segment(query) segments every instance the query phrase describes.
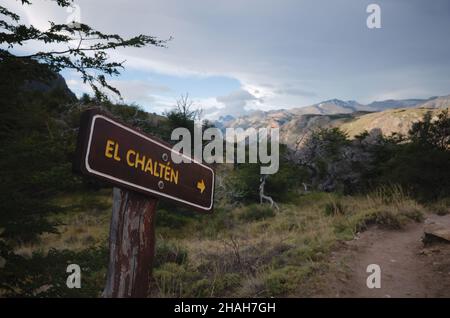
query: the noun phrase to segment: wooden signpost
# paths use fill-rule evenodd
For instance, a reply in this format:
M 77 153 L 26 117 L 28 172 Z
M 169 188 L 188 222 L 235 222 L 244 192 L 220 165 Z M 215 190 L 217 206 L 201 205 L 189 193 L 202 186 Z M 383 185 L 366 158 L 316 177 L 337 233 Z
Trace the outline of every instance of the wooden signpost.
M 82 115 L 75 160 L 73 164 L 74 170 L 110 183 L 115 186 L 113 193 L 113 209 L 110 231 L 110 255 L 107 280 L 103 297 L 146 297 L 154 253 L 155 243 L 154 224 L 156 207 L 158 198 L 166 199 L 204 213 L 212 212 L 214 189 L 214 171 L 209 167 L 186 157 L 190 162 L 175 163 L 171 156 L 185 156 L 174 152 L 170 145 L 135 129 L 97 110 L 88 110 Z

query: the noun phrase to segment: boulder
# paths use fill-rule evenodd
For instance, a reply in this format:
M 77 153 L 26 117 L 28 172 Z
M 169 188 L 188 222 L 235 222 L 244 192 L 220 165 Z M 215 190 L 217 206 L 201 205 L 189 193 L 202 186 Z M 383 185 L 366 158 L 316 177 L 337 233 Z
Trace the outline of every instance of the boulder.
M 425 227 L 423 240 L 424 244 L 428 244 L 436 242 L 443 242 L 450 243 L 450 227 L 447 227 L 439 224 L 433 223 L 435 224 L 430 224 L 426 226 Z

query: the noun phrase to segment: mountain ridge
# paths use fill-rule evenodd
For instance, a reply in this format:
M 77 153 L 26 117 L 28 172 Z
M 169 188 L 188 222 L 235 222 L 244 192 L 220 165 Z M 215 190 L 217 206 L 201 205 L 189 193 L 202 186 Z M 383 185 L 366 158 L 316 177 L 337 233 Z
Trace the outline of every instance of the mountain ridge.
M 328 100 L 309 106 L 291 109 L 278 109 L 267 111 L 258 110 L 247 115 L 238 117 L 229 116 L 226 121 L 213 123 L 220 129 L 231 128 L 269 128 L 278 127 L 280 131 L 280 141 L 288 146 L 293 147 L 301 136 L 317 128 L 339 127 L 345 131 L 352 137 L 366 130 L 370 131 L 377 128 L 385 135 L 389 135 L 395 132 L 405 134 L 414 122 L 419 121 L 426 112 L 430 111 L 434 114 L 441 109 L 448 109 L 450 105 L 450 95 L 435 97 L 431 97 L 427 99 L 410 99 L 377 101 L 364 105 L 352 100 L 346 101 L 335 99 Z
M 350 113 L 360 111 L 368 111 L 375 112 L 388 109 L 409 108 L 415 107 L 438 108 L 448 107 L 450 103 L 450 93 L 449 95 L 439 96 L 434 96 L 427 98 L 396 99 L 376 100 L 368 104 L 363 104 L 353 100 L 343 100 L 335 98 L 327 100 L 314 104 L 306 106 L 290 108 L 291 109 L 282 108 L 265 111 L 259 110 L 255 110 L 245 115 L 236 117 L 231 115 L 224 115 L 218 118 L 217 122 L 234 120 L 240 118 L 251 116 L 264 114 L 267 115 L 283 113 L 299 115 L 300 114 L 321 114 L 325 115 Z

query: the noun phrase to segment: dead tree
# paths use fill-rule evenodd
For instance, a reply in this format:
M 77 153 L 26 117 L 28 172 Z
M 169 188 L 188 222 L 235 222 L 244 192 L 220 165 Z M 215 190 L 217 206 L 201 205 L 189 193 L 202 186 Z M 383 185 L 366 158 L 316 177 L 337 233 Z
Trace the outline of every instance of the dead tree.
M 260 204 L 263 204 L 264 199 L 265 200 L 269 202 L 271 206 L 271 207 L 275 207 L 276 210 L 279 211 L 279 208 L 275 201 L 269 196 L 265 195 L 264 192 L 264 188 L 266 180 L 266 176 L 265 175 L 260 178 L 259 194 L 260 196 Z
M 307 193 L 308 193 L 308 188 L 306 183 L 302 182 L 302 184 L 304 188 L 304 192 Z

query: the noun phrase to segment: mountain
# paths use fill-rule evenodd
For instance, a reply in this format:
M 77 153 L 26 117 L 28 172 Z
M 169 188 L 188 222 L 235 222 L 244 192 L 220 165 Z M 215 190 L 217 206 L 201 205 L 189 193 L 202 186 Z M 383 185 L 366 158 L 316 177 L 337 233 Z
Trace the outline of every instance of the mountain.
M 309 114 L 323 115 L 346 114 L 357 112 L 377 112 L 389 109 L 410 108 L 445 108 L 450 106 L 450 95 L 438 97 L 431 97 L 427 99 L 406 99 L 396 100 L 392 99 L 380 101 L 375 101 L 365 105 L 353 100 L 344 101 L 339 99 L 332 99 L 308 106 L 289 109 L 279 109 L 267 111 L 258 110 L 237 118 L 230 115 L 222 116 L 216 121 L 217 126 L 224 127 L 237 127 L 237 123 L 246 126 L 254 124 L 261 120 L 267 122 L 269 121 L 276 122 L 281 125 L 295 117 L 300 115 Z M 239 127 L 246 128 L 241 126 Z
M 363 113 L 359 112 L 354 112 L 343 114 L 332 114 L 328 115 L 318 114 L 294 114 L 288 110 L 280 110 L 278 111 L 271 111 L 269 112 L 257 111 L 247 116 L 243 116 L 235 119 L 223 126 L 215 126 L 221 128 L 241 128 L 245 129 L 250 128 L 271 128 L 276 127 L 280 129 L 280 142 L 290 146 L 294 146 L 300 137 L 318 128 L 332 127 L 336 127 L 355 119 L 355 115 Z
M 351 138 L 361 133 L 366 130 L 370 131 L 374 129 L 380 129 L 383 134 L 388 136 L 395 132 L 396 133 L 407 134 L 413 123 L 420 121 L 427 112 L 431 112 L 434 117 L 443 109 L 433 108 L 417 107 L 415 108 L 410 108 L 390 109 L 379 112 L 366 114 L 356 115 L 353 120 L 347 122 L 341 125 L 340 128 L 348 133 Z
M 304 115 L 322 115 L 349 114 L 355 112 L 355 111 L 366 110 L 366 107 L 354 101 L 344 101 L 336 99 L 333 99 L 309 106 L 290 109 L 281 109 L 266 111 L 257 110 L 250 113 L 250 114 L 236 118 L 229 115 L 220 117 L 215 123 L 216 127 L 222 128 L 233 127 L 239 127 L 245 129 L 251 127 L 255 128 L 268 127 L 280 127 L 287 123 Z
M 235 117 L 231 115 L 223 115 L 225 116 L 220 116 L 214 123 L 215 127 L 222 129 L 226 127 L 234 120 L 235 120 Z
M 351 100 L 347 101 L 336 99 L 329 100 L 305 107 L 289 109 L 282 109 L 267 111 L 258 110 L 247 115 L 236 118 L 228 116 L 216 122 L 216 126 L 222 129 L 230 127 L 247 129 L 251 127 L 256 129 L 276 127 L 280 128 L 280 141 L 293 148 L 297 141 L 313 130 L 319 128 L 339 127 L 348 132 L 350 136 L 354 136 L 366 130 L 379 129 L 388 136 L 394 132 L 406 134 L 413 123 L 420 120 L 427 111 L 431 111 L 436 114 L 441 109 L 450 108 L 450 95 L 439 97 L 433 97 L 426 99 L 409 99 L 376 101 L 366 105 Z
M 220 116 L 218 120 L 223 122 L 230 121 L 235 119 L 235 117 L 231 115 L 227 115 L 223 116 Z
M 436 97 L 428 99 L 427 101 L 417 106 L 417 107 L 428 108 L 446 108 L 450 107 L 450 95 L 445 96 L 437 97 Z
M 360 113 L 351 113 L 349 114 L 321 115 L 311 114 L 307 114 L 296 117 L 279 127 L 280 129 L 280 142 L 289 146 L 290 147 L 295 147 L 296 143 L 302 140 L 313 131 L 319 128 L 326 128 L 339 127 L 347 122 L 354 120 L 356 114 Z
M 370 108 L 355 101 L 345 101 L 337 99 L 333 99 L 325 101 L 310 106 L 292 109 L 291 112 L 298 115 L 301 114 L 320 114 L 324 115 L 337 114 L 342 114 L 351 113 L 357 111 L 370 111 Z
M 33 91 L 37 92 L 46 93 L 50 92 L 54 90 L 59 90 L 63 92 L 67 97 L 73 100 L 76 99 L 76 95 L 70 90 L 64 78 L 60 74 L 56 73 L 52 73 L 52 76 L 47 81 L 39 80 L 26 80 L 22 86 L 21 89 L 28 91 Z
M 432 99 L 434 97 L 427 99 L 411 99 L 395 100 L 391 99 L 382 101 L 374 101 L 366 106 L 375 111 L 380 111 L 388 109 L 406 108 L 410 107 L 414 107 L 424 103 Z

